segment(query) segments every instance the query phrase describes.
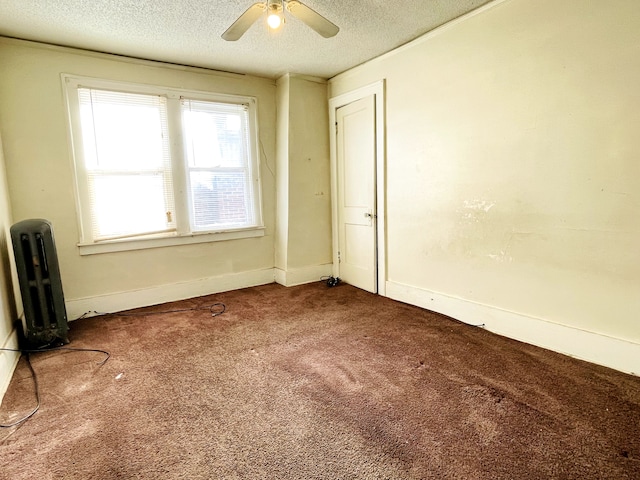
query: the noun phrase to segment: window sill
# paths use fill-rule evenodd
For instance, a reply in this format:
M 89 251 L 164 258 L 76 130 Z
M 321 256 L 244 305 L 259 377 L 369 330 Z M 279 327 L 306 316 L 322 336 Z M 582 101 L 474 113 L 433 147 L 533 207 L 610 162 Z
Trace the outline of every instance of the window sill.
M 82 243 L 78 244 L 80 256 L 135 250 L 202 243 L 248 238 L 261 237 L 265 235 L 265 231 L 264 227 L 255 227 L 250 229 L 235 230 L 209 233 L 196 233 L 184 235 L 177 235 L 131 239 L 125 239 L 113 240 L 96 243 Z

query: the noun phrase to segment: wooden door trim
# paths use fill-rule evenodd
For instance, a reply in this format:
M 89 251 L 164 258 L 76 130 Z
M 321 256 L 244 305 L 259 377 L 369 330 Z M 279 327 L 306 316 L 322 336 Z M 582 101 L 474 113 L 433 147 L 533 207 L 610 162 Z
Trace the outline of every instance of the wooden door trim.
M 375 198 L 377 217 L 377 250 L 376 254 L 377 262 L 377 290 L 379 295 L 386 296 L 387 265 L 386 260 L 386 157 L 385 130 L 385 82 L 382 80 L 329 99 L 330 156 L 331 168 L 332 231 L 333 261 L 333 272 L 334 276 L 338 275 L 339 268 L 338 261 L 338 248 L 339 244 L 338 235 L 337 174 L 337 144 L 336 131 L 337 109 L 348 104 L 374 94 L 375 114 L 376 146 Z

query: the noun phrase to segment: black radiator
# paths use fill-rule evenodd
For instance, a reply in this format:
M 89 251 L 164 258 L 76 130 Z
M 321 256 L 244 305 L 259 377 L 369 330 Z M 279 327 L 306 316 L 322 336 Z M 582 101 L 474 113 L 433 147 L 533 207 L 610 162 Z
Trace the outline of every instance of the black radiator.
M 23 220 L 13 225 L 10 230 L 14 251 L 24 310 L 23 334 L 24 348 L 42 348 L 48 346 L 57 346 L 68 343 L 68 325 L 61 279 L 52 227 L 50 221 L 39 219 Z

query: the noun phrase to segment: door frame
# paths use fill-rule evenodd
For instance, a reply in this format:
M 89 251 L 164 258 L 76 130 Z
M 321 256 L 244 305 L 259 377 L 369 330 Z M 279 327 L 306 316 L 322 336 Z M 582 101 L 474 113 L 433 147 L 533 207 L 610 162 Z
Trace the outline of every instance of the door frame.
M 338 277 L 339 273 L 338 251 L 339 247 L 338 229 L 337 148 L 337 109 L 373 94 L 375 109 L 376 165 L 375 179 L 376 229 L 377 294 L 386 296 L 386 281 L 387 277 L 386 252 L 386 155 L 385 128 L 385 81 L 381 80 L 371 84 L 329 99 L 330 156 L 331 176 L 332 224 L 333 275 Z

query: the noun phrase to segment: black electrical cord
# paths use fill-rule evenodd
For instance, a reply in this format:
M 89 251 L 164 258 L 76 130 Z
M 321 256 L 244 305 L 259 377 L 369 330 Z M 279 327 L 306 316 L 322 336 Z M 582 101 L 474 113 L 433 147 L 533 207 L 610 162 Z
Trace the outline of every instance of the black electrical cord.
M 40 399 L 39 384 L 38 386 L 37 376 L 33 367 L 30 360 L 28 352 L 25 357 L 27 364 L 31 372 L 34 383 L 35 388 L 36 404 L 35 408 L 29 413 L 18 420 L 12 423 L 8 424 L 0 423 L 0 428 L 9 428 L 20 425 L 25 422 L 33 416 L 39 409 L 41 404 Z M 16 350 L 10 349 L 1 349 L 4 350 L 14 351 Z
M 19 352 L 24 354 L 39 353 L 61 350 L 74 351 L 96 352 L 105 354 L 105 359 L 96 364 L 100 366 L 106 363 L 109 359 L 111 355 L 108 351 L 98 349 L 82 348 L 72 347 L 58 346 L 53 347 L 46 347 L 39 349 L 22 349 L 0 348 L 0 351 L 6 351 Z
M 36 374 L 31 363 L 30 358 L 30 353 L 37 353 L 60 350 L 75 351 L 97 352 L 102 353 L 107 357 L 97 364 L 101 366 L 107 362 L 110 357 L 110 353 L 104 350 L 98 349 L 79 348 L 60 346 L 54 347 L 46 347 L 39 349 L 22 349 L 0 348 L 0 351 L 9 351 L 22 353 L 25 357 L 28 366 L 31 372 L 35 387 L 36 405 L 32 411 L 20 419 L 10 424 L 0 424 L 0 428 L 8 428 L 20 425 L 33 416 L 40 409 L 40 392 Z M 84 319 L 89 314 L 93 313 L 97 315 L 130 317 L 183 312 L 190 311 L 208 310 L 213 318 L 223 314 L 226 310 L 226 305 L 220 301 L 207 306 L 149 312 L 120 313 L 100 312 L 94 310 L 86 312 L 75 320 Z
M 36 406 L 32 411 L 18 420 L 8 424 L 1 423 L 0 428 L 9 428 L 20 425 L 32 417 L 40 408 L 41 403 L 39 386 L 36 373 L 32 365 L 29 354 L 60 350 L 75 351 L 97 352 L 105 354 L 105 359 L 97 363 L 100 367 L 110 359 L 110 353 L 104 350 L 97 349 L 79 348 L 59 346 L 40 349 L 22 349 L 0 348 L 0 351 L 20 352 L 24 355 L 28 366 L 31 372 L 34 383 L 36 400 Z
M 329 288 L 337 286 L 340 282 L 341 281 L 339 277 L 328 276 L 324 276 L 320 278 L 320 281 L 325 283 Z
M 155 315 L 160 314 L 177 313 L 189 311 L 193 311 L 208 310 L 211 314 L 212 317 L 216 317 L 222 314 L 226 311 L 226 305 L 221 302 L 217 302 L 208 306 L 204 306 L 169 310 L 146 312 L 120 313 L 104 312 L 100 312 L 93 310 L 84 313 L 75 320 L 79 320 L 84 318 L 88 315 L 92 313 L 96 315 L 111 316 L 131 317 Z

